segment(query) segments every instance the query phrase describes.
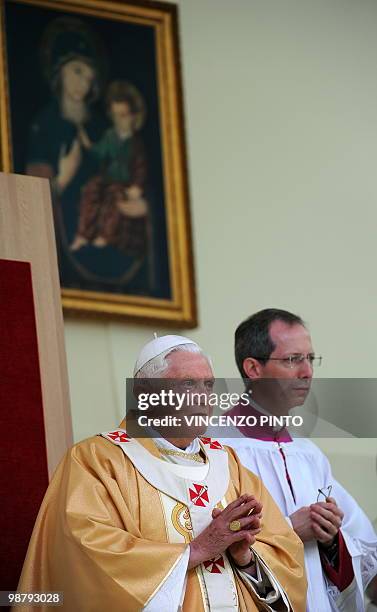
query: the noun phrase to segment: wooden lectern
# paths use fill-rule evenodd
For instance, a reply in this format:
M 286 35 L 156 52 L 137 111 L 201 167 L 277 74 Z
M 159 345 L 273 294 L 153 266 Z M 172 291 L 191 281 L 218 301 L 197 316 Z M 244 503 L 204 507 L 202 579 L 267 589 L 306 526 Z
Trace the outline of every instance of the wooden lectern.
M 56 250 L 49 182 L 45 179 L 0 173 L 0 416 L 1 435 L 0 454 L 0 491 L 2 500 L 0 516 L 0 590 L 15 590 L 36 516 L 50 477 L 67 448 L 72 444 L 72 434 L 62 312 Z

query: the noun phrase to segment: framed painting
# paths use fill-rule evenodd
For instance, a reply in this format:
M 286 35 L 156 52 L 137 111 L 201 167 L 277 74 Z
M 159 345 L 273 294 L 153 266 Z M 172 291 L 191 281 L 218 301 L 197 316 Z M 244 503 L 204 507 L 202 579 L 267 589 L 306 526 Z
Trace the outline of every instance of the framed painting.
M 127 2 L 100 0 L 0 0 L 1 19 L 0 91 L 1 166 L 3 171 L 44 177 L 50 180 L 63 306 L 68 313 L 114 316 L 186 327 L 196 326 L 196 309 L 183 118 L 183 110 L 179 54 L 177 9 L 175 5 L 157 2 Z

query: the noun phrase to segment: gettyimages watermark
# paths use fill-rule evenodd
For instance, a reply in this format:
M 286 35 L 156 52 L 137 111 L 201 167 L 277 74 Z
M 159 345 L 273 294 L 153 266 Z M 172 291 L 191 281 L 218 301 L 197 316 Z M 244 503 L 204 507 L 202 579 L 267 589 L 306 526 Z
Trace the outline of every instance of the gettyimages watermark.
M 377 379 L 265 379 L 256 381 L 237 379 L 188 380 L 157 378 L 139 379 L 126 379 L 126 409 L 127 431 L 132 437 L 150 437 L 185 438 L 202 435 L 221 438 L 251 437 L 272 440 L 288 436 L 295 437 L 359 437 L 377 437 Z
M 303 417 L 296 415 L 286 415 L 248 414 L 248 409 L 245 414 L 232 413 L 231 408 L 245 408 L 250 406 L 250 396 L 247 392 L 240 395 L 236 393 L 206 393 L 192 392 L 188 390 L 184 392 L 175 392 L 171 389 L 167 390 L 163 389 L 159 392 L 141 392 L 137 398 L 137 409 L 142 412 L 149 411 L 149 413 L 137 414 L 138 425 L 142 427 L 170 426 L 179 427 L 183 425 L 190 427 L 243 427 L 286 427 L 290 426 L 299 427 L 303 425 Z M 169 408 L 176 414 L 164 414 L 159 416 L 153 415 L 153 408 Z M 217 408 L 230 412 L 227 414 L 215 414 L 211 413 Z M 204 407 L 208 414 L 196 414 L 195 410 Z

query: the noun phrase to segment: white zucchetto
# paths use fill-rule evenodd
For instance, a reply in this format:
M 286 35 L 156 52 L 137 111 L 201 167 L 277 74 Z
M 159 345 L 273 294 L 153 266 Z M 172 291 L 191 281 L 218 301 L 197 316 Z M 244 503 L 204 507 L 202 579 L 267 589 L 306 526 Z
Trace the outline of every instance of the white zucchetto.
M 159 337 L 155 333 L 155 338 L 143 346 L 135 363 L 134 370 L 134 377 L 140 369 L 150 361 L 167 350 L 172 349 L 178 346 L 190 344 L 201 348 L 194 342 L 186 337 L 173 335 L 167 335 Z

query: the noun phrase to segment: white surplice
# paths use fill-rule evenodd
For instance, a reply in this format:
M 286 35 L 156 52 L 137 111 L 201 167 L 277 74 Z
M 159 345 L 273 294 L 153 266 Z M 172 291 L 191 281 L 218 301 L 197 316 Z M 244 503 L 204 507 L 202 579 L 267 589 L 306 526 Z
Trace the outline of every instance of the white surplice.
M 307 439 L 294 439 L 289 442 L 266 441 L 242 436 L 238 430 L 233 429 L 234 437 L 220 439 L 221 443 L 233 447 L 245 467 L 259 476 L 290 523 L 289 516 L 302 507 L 316 502 L 319 488 L 325 488 L 332 484 L 332 495 L 344 513 L 344 517 L 341 529 L 344 540 L 351 557 L 355 577 L 352 583 L 342 592 L 328 580 L 322 568 L 317 542 L 305 542 L 305 560 L 308 583 L 307 612 L 364 612 L 364 590 L 377 571 L 377 536 L 370 521 L 354 499 L 336 480 L 332 474 L 329 462 L 320 449 Z M 284 453 L 294 495 L 294 499 L 287 479 L 284 462 L 279 445 Z M 258 406 L 253 403 L 253 407 L 258 410 Z

